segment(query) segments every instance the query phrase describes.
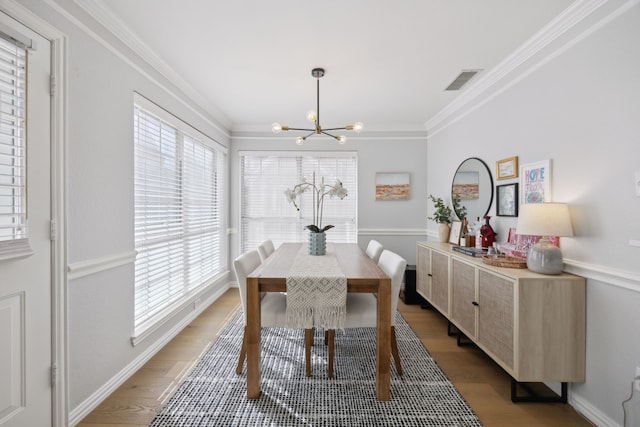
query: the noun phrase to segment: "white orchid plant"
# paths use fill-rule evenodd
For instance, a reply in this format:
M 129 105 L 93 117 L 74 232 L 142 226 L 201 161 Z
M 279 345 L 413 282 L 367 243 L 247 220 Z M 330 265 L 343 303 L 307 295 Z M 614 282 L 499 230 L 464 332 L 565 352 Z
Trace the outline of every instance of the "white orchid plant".
M 334 227 L 333 225 L 322 226 L 322 220 L 324 201 L 325 196 L 329 195 L 330 198 L 337 197 L 342 200 L 348 195 L 348 191 L 343 185 L 341 181 L 336 178 L 334 185 L 325 184 L 323 177 L 320 185 L 316 185 L 315 180 L 315 174 L 314 172 L 312 182 L 308 182 L 304 176 L 302 182 L 294 186 L 293 189 L 288 189 L 284 192 L 287 198 L 296 208 L 299 212 L 300 208 L 296 202 L 297 198 L 307 191 L 313 191 L 313 203 L 315 207 L 313 211 L 313 224 L 307 225 L 306 228 L 315 233 L 322 233 Z

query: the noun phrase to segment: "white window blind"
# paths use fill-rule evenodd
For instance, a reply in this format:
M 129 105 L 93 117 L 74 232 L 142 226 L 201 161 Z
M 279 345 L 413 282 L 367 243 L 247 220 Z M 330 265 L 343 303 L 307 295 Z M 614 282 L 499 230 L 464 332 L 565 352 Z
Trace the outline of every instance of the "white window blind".
M 316 183 L 320 184 L 323 176 L 326 184 L 333 184 L 337 177 L 348 191 L 348 196 L 343 199 L 326 197 L 323 212 L 323 225 L 331 224 L 336 227 L 327 232 L 327 241 L 357 243 L 357 155 L 353 152 L 325 152 L 321 153 L 303 152 L 241 152 L 241 240 L 242 251 L 255 248 L 266 239 L 271 239 L 276 246 L 283 242 L 292 241 L 302 242 L 308 240 L 308 232 L 304 227 L 312 223 L 313 206 L 311 192 L 305 192 L 299 202 L 300 212 L 287 199 L 284 193 L 287 188 L 291 189 L 305 177 L 310 181 L 314 171 L 316 176 Z
M 17 254 L 30 252 L 28 241 L 27 225 L 26 178 L 26 133 L 25 126 L 26 104 L 26 66 L 27 53 L 26 48 L 15 42 L 10 41 L 0 37 L 0 259 L 10 258 Z
M 184 129 L 189 129 L 187 125 L 141 97 L 137 97 L 134 109 L 135 181 L 135 245 L 138 252 L 135 265 L 135 319 L 136 333 L 147 328 L 183 302 L 198 288 L 212 281 L 216 276 L 224 271 L 227 262 L 223 222 L 224 188 L 223 181 L 226 152 L 216 147 L 216 143 L 193 129 L 187 134 Z

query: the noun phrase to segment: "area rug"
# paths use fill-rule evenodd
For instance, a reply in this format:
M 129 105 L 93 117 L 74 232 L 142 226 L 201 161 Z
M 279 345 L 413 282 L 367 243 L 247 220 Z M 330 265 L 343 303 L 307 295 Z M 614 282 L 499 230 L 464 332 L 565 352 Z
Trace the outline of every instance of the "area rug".
M 323 334 L 317 331 L 312 352 L 313 377 L 305 377 L 303 331 L 264 327 L 261 337 L 261 397 L 255 401 L 246 399 L 246 365 L 241 375 L 236 375 L 235 371 L 242 339 L 243 324 L 240 312 L 224 330 L 152 422 L 151 427 L 210 426 L 266 426 L 283 427 L 306 426 L 310 427 L 349 426 L 424 426 L 453 427 L 482 426 L 476 416 L 434 361 L 401 315 L 397 312 L 396 331 L 403 372 L 402 377 L 397 374 L 392 360 L 391 401 L 383 402 L 377 401 L 375 395 L 375 330 L 371 328 L 348 329 L 335 335 L 334 377 L 330 379 L 326 374 L 327 349 L 323 344 Z

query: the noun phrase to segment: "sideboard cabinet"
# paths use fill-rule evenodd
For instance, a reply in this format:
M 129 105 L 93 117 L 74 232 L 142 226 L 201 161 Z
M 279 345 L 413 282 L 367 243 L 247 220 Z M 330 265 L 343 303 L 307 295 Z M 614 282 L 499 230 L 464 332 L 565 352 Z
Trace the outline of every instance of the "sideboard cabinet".
M 450 308 L 449 295 L 449 258 L 448 254 L 425 247 L 419 247 L 417 254 L 417 267 L 416 290 L 419 294 L 446 316 L 449 312 Z
M 585 279 L 571 274 L 549 275 L 536 274 L 528 270 L 496 267 L 483 263 L 481 258 L 476 258 L 452 251 L 450 244 L 427 242 L 417 242 L 417 274 L 418 292 L 439 311 L 461 332 L 495 361 L 517 382 L 560 382 L 563 386 L 563 397 L 566 402 L 566 382 L 584 382 L 585 376 Z M 512 399 L 517 400 L 512 386 Z

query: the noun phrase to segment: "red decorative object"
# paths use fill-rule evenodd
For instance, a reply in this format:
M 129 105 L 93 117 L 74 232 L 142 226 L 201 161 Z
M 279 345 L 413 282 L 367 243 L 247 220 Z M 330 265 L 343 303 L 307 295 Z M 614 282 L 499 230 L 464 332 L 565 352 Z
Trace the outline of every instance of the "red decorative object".
M 480 231 L 482 238 L 482 248 L 487 248 L 492 246 L 495 241 L 496 234 L 495 232 L 489 223 L 491 216 L 484 216 L 485 222 L 482 226 Z

